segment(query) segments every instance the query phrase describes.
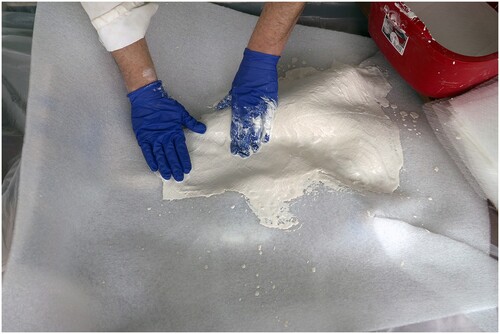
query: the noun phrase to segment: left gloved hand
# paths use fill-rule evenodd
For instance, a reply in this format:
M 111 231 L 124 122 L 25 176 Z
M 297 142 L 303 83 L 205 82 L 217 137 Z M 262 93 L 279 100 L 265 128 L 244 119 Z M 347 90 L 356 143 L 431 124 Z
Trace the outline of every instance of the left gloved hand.
M 153 172 L 159 170 L 163 178 L 168 180 L 172 176 L 177 181 L 183 181 L 184 175 L 191 171 L 191 162 L 185 140 L 183 127 L 200 134 L 206 132 L 206 126 L 193 118 L 180 103 L 169 97 L 163 88 L 162 82 L 158 80 L 128 94 L 132 108 L 132 124 L 138 143 L 142 150 L 146 161 Z
M 257 152 L 261 144 L 269 141 L 272 122 L 278 101 L 278 76 L 276 67 L 280 57 L 250 50 L 247 47 L 244 52 L 244 56 L 237 73 L 232 84 L 232 88 L 227 96 L 214 107 L 218 110 L 224 109 L 231 106 L 232 110 L 232 118 L 230 134 L 231 136 L 231 153 L 243 157 L 249 157 L 253 152 Z

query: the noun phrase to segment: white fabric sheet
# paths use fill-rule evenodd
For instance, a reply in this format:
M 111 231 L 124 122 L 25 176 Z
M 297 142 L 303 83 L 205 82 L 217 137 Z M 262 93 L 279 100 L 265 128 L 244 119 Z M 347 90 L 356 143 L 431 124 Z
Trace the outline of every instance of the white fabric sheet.
M 261 227 L 241 197 L 232 192 L 207 198 L 166 202 L 161 199 L 161 180 L 149 172 L 132 132 L 125 86 L 111 57 L 100 45 L 82 7 L 76 3 L 39 3 L 35 28 L 27 125 L 21 168 L 18 211 L 11 254 L 4 277 L 3 294 L 3 331 L 290 331 L 361 331 L 382 329 L 497 307 L 497 262 L 488 256 L 489 226 L 486 204 L 475 194 L 435 138 L 421 113 L 422 102 L 379 55 L 373 42 L 367 38 L 306 27 L 296 27 L 279 65 L 281 72 L 295 66 L 328 67 L 332 61 L 356 65 L 368 58 L 385 72 L 393 89 L 387 97 L 398 109 L 384 108 L 400 128 L 405 165 L 401 173 L 401 187 L 392 194 L 317 191 L 292 203 L 292 211 L 304 225 L 293 233 Z M 195 115 L 211 111 L 206 108 L 227 92 L 257 18 L 206 3 L 163 3 L 152 20 L 147 37 L 159 76 L 165 81 L 166 89 Z M 399 111 L 418 113 L 417 123 L 400 118 Z

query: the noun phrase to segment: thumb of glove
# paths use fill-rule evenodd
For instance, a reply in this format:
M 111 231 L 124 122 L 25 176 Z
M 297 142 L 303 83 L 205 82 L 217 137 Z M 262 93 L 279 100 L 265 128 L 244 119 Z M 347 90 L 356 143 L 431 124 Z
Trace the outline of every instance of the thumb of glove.
M 195 119 L 185 110 L 184 110 L 182 118 L 182 125 L 184 126 L 190 130 L 197 133 L 202 134 L 206 132 L 206 127 L 204 123 L 199 122 Z

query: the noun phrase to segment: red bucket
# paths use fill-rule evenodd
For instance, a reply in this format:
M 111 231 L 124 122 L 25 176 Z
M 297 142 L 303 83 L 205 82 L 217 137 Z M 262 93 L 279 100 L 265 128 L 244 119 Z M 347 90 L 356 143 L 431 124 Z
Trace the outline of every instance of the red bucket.
M 470 12 L 468 17 L 463 18 L 463 24 L 456 31 L 451 25 L 443 26 L 446 31 L 444 39 L 433 38 L 429 23 L 427 27 L 418 16 L 418 11 L 412 12 L 411 6 L 401 2 L 395 3 L 372 3 L 369 18 L 369 31 L 371 36 L 390 63 L 413 88 L 424 96 L 439 98 L 458 95 L 498 74 L 498 54 L 497 47 L 498 36 L 489 46 L 489 41 L 483 42 L 482 53 L 488 53 L 477 56 L 466 55 L 459 51 L 455 52 L 445 46 L 449 46 L 457 41 L 445 41 L 448 35 L 452 35 L 464 31 L 464 41 L 458 40 L 458 43 L 467 42 L 465 37 L 474 38 L 473 34 L 481 33 L 481 31 L 466 31 L 467 27 L 474 28 L 474 24 L 466 24 L 473 14 L 477 20 L 487 16 L 492 22 L 497 20 L 497 11 L 485 3 L 467 3 L 472 6 L 478 6 L 474 12 Z M 426 3 L 425 12 L 440 15 L 430 6 L 435 6 L 439 3 Z M 435 10 L 443 10 L 443 6 L 452 6 L 448 8 L 453 11 L 457 3 L 440 3 L 441 7 Z M 443 24 L 448 24 L 446 15 L 442 15 Z M 455 15 L 460 12 L 460 8 L 456 8 Z M 454 21 L 449 16 L 449 21 L 457 22 L 456 17 Z M 496 23 L 494 29 L 498 29 L 498 23 Z M 416 4 L 412 6 L 423 7 Z

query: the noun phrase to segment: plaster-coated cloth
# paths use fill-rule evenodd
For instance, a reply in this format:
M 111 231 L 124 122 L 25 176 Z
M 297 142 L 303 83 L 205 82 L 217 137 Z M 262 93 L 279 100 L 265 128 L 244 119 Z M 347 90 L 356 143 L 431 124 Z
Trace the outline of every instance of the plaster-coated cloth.
M 206 198 L 195 198 L 169 202 L 161 199 L 162 183 L 147 167 L 132 130 L 125 86 L 113 60 L 99 42 L 84 10 L 76 3 L 38 3 L 34 33 L 26 132 L 20 171 L 19 200 L 12 248 L 3 283 L 3 331 L 258 331 L 375 330 L 497 307 L 497 262 L 488 256 L 489 226 L 486 204 L 475 194 L 434 136 L 421 113 L 421 100 L 387 64 L 370 39 L 336 32 L 296 26 L 278 66 L 281 73 L 288 68 L 310 66 L 323 70 L 335 62 L 351 65 L 378 65 L 393 88 L 387 97 L 391 104 L 384 111 L 399 127 L 405 165 L 400 171 L 400 187 L 392 194 L 363 193 L 354 191 L 330 192 L 320 188 L 292 203 L 290 210 L 302 222 L 301 229 L 290 232 L 262 227 L 241 196 L 231 192 Z M 197 117 L 211 111 L 206 107 L 227 92 L 257 19 L 210 3 L 162 3 L 152 19 L 147 38 L 159 77 L 163 80 L 167 91 Z
M 299 223 L 296 217 L 289 212 L 289 202 L 322 184 L 334 190 L 347 186 L 359 190 L 389 193 L 399 187 L 399 171 L 403 164 L 403 159 L 398 127 L 383 112 L 379 104 L 387 102 L 386 97 L 391 88 L 377 67 L 358 68 L 341 64 L 319 73 L 313 68 L 291 69 L 280 82 L 280 104 L 275 113 L 275 124 L 273 128 L 273 140 L 250 159 L 239 159 L 229 154 L 229 127 L 231 120 L 230 110 L 205 114 L 202 122 L 208 126 L 204 136 L 188 135 L 188 146 L 196 169 L 189 174 L 183 183 L 164 181 L 163 199 L 180 199 L 188 197 L 209 196 L 227 191 L 235 191 L 243 194 L 262 225 L 273 228 L 287 229 Z

